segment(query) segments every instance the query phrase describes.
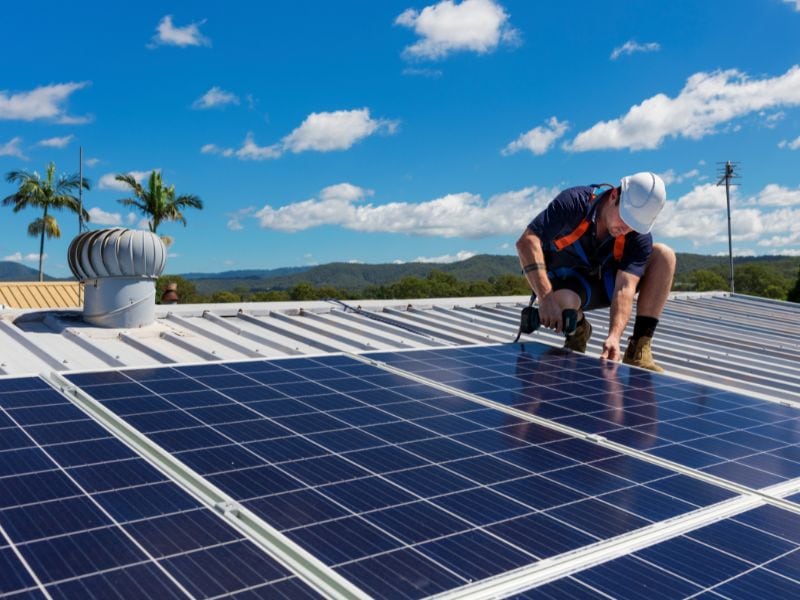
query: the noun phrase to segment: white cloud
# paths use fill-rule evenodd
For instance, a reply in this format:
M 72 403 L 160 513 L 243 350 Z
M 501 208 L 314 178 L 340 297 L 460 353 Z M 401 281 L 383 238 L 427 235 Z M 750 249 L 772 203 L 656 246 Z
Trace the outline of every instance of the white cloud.
M 248 133 L 241 147 L 237 149 L 221 147 L 215 144 L 206 144 L 201 147 L 201 153 L 220 155 L 226 157 L 236 157 L 242 160 L 265 160 L 278 158 L 286 152 L 298 153 L 311 150 L 322 152 L 347 149 L 368 136 L 379 133 L 395 134 L 399 122 L 383 119 L 372 119 L 368 108 L 356 110 L 312 113 L 294 130 L 278 143 L 267 146 L 257 146 L 252 132 Z
M 508 144 L 501 152 L 504 155 L 509 155 L 526 149 L 531 151 L 535 155 L 541 155 L 547 152 L 554 143 L 565 134 L 569 127 L 568 121 L 559 121 L 554 115 L 546 122 L 546 126 L 539 126 L 521 135 L 514 141 Z
M 784 3 L 787 3 L 793 6 L 796 11 L 800 12 L 800 0 L 784 0 Z
M 466 260 L 476 255 L 476 253 L 462 250 L 453 255 L 443 255 L 432 257 L 418 257 L 408 262 L 433 263 L 452 263 Z
M 64 148 L 74 139 L 74 135 L 68 135 L 61 137 L 55 137 L 41 140 L 35 145 L 39 146 L 57 148 Z
M 85 160 L 84 159 L 84 164 L 89 167 L 93 167 L 100 163 L 100 159 L 96 158 L 89 158 Z
M 741 198 L 737 188 L 732 188 L 731 201 L 731 216 L 733 241 L 741 243 L 755 242 L 757 246 L 775 248 L 775 253 L 782 254 L 795 251 L 790 247 L 800 245 L 800 189 L 792 190 L 776 184 L 767 184 L 755 197 Z M 697 248 L 707 247 L 711 244 L 727 243 L 727 211 L 724 187 L 711 184 L 698 185 L 676 201 L 668 201 L 654 228 L 654 237 L 688 239 Z M 736 252 L 743 255 L 753 250 L 740 245 Z
M 98 207 L 94 207 L 88 210 L 91 223 L 97 225 L 103 225 L 120 226 L 122 223 L 122 215 L 119 213 L 112 213 L 104 211 Z
M 288 232 L 294 232 L 324 225 L 337 226 L 356 231 L 395 233 L 424 236 L 479 238 L 497 235 L 518 235 L 533 216 L 538 213 L 556 194 L 559 190 L 531 187 L 495 195 L 486 200 L 477 195 L 464 192 L 451 194 L 422 203 L 393 202 L 381 205 L 365 204 L 364 200 L 374 192 L 348 184 L 340 184 L 323 189 L 319 197 L 274 208 L 268 205 L 255 213 L 262 228 Z
M 309 150 L 315 150 L 323 152 L 347 149 L 362 139 L 379 132 L 395 133 L 398 125 L 396 121 L 370 118 L 369 109 L 363 108 L 355 110 L 313 113 L 306 118 L 301 125 L 282 140 L 282 144 L 285 150 L 297 153 Z
M 126 223 L 129 225 L 133 225 L 139 216 L 134 212 L 130 212 L 126 217 Z
M 602 149 L 628 149 L 637 150 L 658 148 L 666 138 L 684 138 L 696 140 L 715 133 L 718 127 L 746 114 L 763 110 L 800 105 L 800 66 L 795 65 L 782 75 L 764 79 L 751 79 L 745 74 L 733 69 L 692 75 L 676 98 L 660 93 L 630 108 L 627 114 L 619 118 L 599 123 L 578 134 L 572 142 L 564 144 L 565 150 L 577 152 Z
M 229 104 L 240 105 L 239 99 L 235 94 L 225 91 L 215 85 L 199 98 L 192 104 L 192 108 L 199 109 L 207 109 L 225 106 Z
M 148 47 L 153 48 L 160 45 L 172 45 L 181 47 L 192 46 L 211 46 L 210 41 L 200 33 L 199 27 L 205 23 L 205 20 L 194 22 L 182 27 L 177 27 L 173 24 L 171 15 L 166 15 L 160 21 L 156 29 L 156 33 L 153 37 Z
M 513 45 L 519 44 L 519 32 L 509 25 L 509 16 L 501 5 L 494 0 L 467 0 L 457 3 L 452 0 L 444 0 L 434 5 L 428 6 L 420 11 L 409 8 L 398 16 L 394 23 L 413 29 L 420 38 L 416 43 L 405 48 L 403 53 L 406 58 L 442 59 L 453 51 L 471 51 L 481 54 L 492 52 L 502 43 Z
M 90 82 L 70 82 L 68 83 L 40 86 L 30 91 L 20 92 L 13 94 L 6 91 L 0 91 L 0 120 L 13 120 L 32 121 L 42 119 L 50 120 L 63 124 L 81 124 L 90 121 L 89 116 L 81 117 L 67 115 L 64 105 L 72 93 L 87 86 Z
M 634 40 L 630 40 L 621 46 L 614 49 L 610 55 L 611 60 L 616 60 L 623 55 L 630 55 L 636 53 L 643 53 L 656 51 L 660 50 L 660 46 L 657 42 L 652 42 L 641 44 L 638 43 Z
M 130 187 L 126 184 L 115 179 L 117 173 L 107 173 L 100 177 L 98 184 L 98 189 L 108 189 L 120 191 L 130 191 Z M 149 177 L 153 170 L 139 171 L 127 171 L 126 174 L 131 175 L 137 182 L 142 183 L 144 179 Z M 155 170 L 160 172 L 160 168 Z
M 419 76 L 431 78 L 435 79 L 441 77 L 443 73 L 442 70 L 425 68 L 408 67 L 403 69 L 402 74 L 409 76 Z
M 14 156 L 26 160 L 27 158 L 22 151 L 20 146 L 22 141 L 22 137 L 15 137 L 4 144 L 0 144 L 0 156 Z
M 795 189 L 791 189 L 775 184 L 767 184 L 760 192 L 757 196 L 746 201 L 746 205 L 781 207 L 800 206 L 800 188 Z
M 17 252 L 10 255 L 3 257 L 4 261 L 20 262 L 24 262 L 33 263 L 39 261 L 39 253 L 31 253 L 24 255 L 20 252 Z M 44 260 L 46 260 L 48 255 L 45 253 L 43 256 Z
M 699 178 L 700 172 L 698 169 L 693 169 L 682 174 L 678 174 L 672 169 L 668 169 L 668 170 L 659 174 L 664 181 L 666 185 L 670 185 L 674 183 L 681 183 L 686 180 L 691 179 Z
M 779 148 L 787 148 L 791 150 L 795 150 L 800 149 L 800 136 L 792 141 L 783 140 L 778 144 Z
M 256 209 L 251 206 L 239 210 L 232 213 L 226 213 L 229 218 L 227 224 L 228 230 L 237 231 L 244 229 L 244 227 L 241 222 L 244 218 L 253 214 Z

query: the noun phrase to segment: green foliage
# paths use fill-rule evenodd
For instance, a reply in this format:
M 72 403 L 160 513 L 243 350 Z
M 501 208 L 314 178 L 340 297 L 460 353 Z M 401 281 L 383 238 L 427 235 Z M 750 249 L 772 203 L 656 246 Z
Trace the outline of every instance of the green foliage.
M 43 211 L 42 215 L 29 224 L 27 229 L 29 236 L 40 237 L 39 266 L 39 281 L 44 281 L 43 264 L 45 238 L 60 238 L 61 231 L 55 218 L 48 212 L 65 209 L 77 214 L 81 212 L 84 220 L 89 221 L 89 215 L 80 205 L 79 198 L 74 194 L 82 188 L 90 190 L 90 181 L 76 174 L 68 175 L 63 174 L 56 178 L 56 167 L 54 162 L 49 162 L 44 179 L 36 172 L 31 173 L 24 171 L 9 171 L 6 176 L 7 181 L 18 185 L 17 191 L 3 199 L 3 205 L 12 206 L 15 213 L 29 207 Z
M 721 275 L 717 272 L 706 269 L 699 269 L 688 274 L 687 280 L 690 285 L 690 289 L 694 291 L 727 291 L 729 287 L 728 281 Z
M 228 291 L 218 291 L 211 295 L 210 302 L 215 303 L 227 303 L 238 302 L 242 300 L 241 296 L 232 292 Z
M 190 208 L 203 209 L 202 199 L 194 195 L 187 195 L 175 196 L 175 185 L 167 186 L 163 183 L 161 175 L 158 171 L 153 170 L 149 177 L 147 190 L 130 174 L 117 174 L 115 179 L 129 186 L 134 194 L 134 198 L 126 198 L 117 200 L 120 204 L 138 209 L 148 220 L 150 232 L 156 233 L 159 226 L 163 221 L 177 221 L 186 226 L 186 220 L 180 209 Z
M 769 298 L 786 299 L 790 285 L 789 281 L 764 265 L 758 264 L 746 264 L 735 269 L 735 291 L 739 293 Z
M 787 299 L 792 302 L 800 303 L 800 269 L 798 269 L 797 279 L 795 283 L 793 288 L 788 293 Z

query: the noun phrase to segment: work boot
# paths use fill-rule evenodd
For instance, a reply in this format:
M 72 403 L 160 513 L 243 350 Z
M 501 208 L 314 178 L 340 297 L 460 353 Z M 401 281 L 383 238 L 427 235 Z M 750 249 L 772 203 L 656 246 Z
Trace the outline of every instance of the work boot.
M 583 353 L 585 352 L 589 340 L 592 334 L 592 326 L 585 317 L 578 323 L 572 335 L 567 336 L 564 344 L 564 348 Z
M 642 336 L 638 340 L 631 337 L 628 344 L 623 360 L 624 363 L 657 372 L 662 372 L 665 370 L 655 363 L 653 358 L 651 345 L 652 343 L 652 337 Z

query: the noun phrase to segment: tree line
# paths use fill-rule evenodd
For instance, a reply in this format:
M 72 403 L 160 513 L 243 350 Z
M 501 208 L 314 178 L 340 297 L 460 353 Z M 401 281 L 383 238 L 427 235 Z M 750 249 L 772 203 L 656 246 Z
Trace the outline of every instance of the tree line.
M 199 293 L 194 282 L 179 276 L 166 275 L 159 278 L 157 284 L 157 297 L 161 299 L 167 283 L 177 283 L 180 303 L 211 303 L 321 300 L 331 298 L 343 300 L 360 299 L 397 299 L 528 295 L 531 290 L 522 275 L 504 274 L 492 277 L 484 281 L 463 281 L 450 274 L 433 269 L 426 277 L 408 276 L 390 284 L 369 286 L 358 291 L 326 285 L 315 286 L 307 282 L 300 282 L 285 290 L 254 291 L 241 285 L 207 294 Z M 737 293 L 796 302 L 800 302 L 800 268 L 795 281 L 788 279 L 767 265 L 752 263 L 739 266 L 735 272 L 735 287 Z M 728 291 L 728 283 L 721 269 L 698 269 L 688 273 L 673 284 L 673 291 Z

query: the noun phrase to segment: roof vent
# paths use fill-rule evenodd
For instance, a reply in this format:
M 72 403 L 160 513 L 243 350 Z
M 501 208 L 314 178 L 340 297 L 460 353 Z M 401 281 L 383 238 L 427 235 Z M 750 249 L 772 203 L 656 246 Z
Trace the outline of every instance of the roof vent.
M 139 327 L 153 323 L 155 316 L 155 280 L 163 271 L 166 259 L 166 249 L 158 235 L 147 231 L 113 228 L 83 233 L 74 238 L 68 250 L 68 262 L 73 274 L 84 283 L 84 320 L 94 325 L 109 328 L 126 328 Z

